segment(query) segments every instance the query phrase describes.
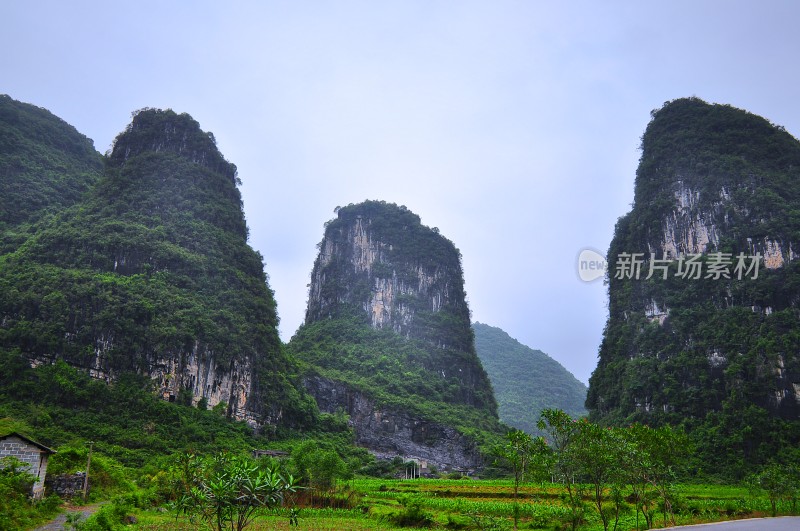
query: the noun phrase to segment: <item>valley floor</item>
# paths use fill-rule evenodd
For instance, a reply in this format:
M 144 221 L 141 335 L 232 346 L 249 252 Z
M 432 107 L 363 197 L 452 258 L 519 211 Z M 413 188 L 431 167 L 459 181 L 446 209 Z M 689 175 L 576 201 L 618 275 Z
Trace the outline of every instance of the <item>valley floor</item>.
M 291 527 L 287 514 L 277 514 L 258 518 L 247 530 L 258 531 L 270 529 L 332 531 L 349 530 L 356 531 L 379 530 L 418 526 L 445 529 L 479 530 L 484 529 L 512 529 L 514 511 L 513 482 L 508 480 L 436 479 L 401 480 L 381 479 L 357 479 L 340 486 L 340 493 L 345 493 L 353 505 L 348 509 L 328 509 L 300 508 L 298 527 Z M 770 502 L 766 496 L 738 486 L 706 485 L 677 485 L 673 492 L 675 512 L 665 515 L 657 510 L 653 515 L 653 528 L 659 528 L 735 519 L 759 518 L 755 520 L 740 520 L 727 526 L 709 527 L 715 531 L 743 531 L 753 529 L 758 531 L 800 529 L 800 518 L 760 518 L 771 515 Z M 545 483 L 521 486 L 518 499 L 519 529 L 557 530 L 570 528 L 570 509 L 565 505 L 563 485 Z M 134 512 L 139 524 L 127 528 L 157 531 L 198 529 L 197 524 L 181 518 L 176 520 L 174 513 L 140 510 Z M 646 529 L 644 518 L 629 504 L 623 502 L 617 530 Z M 578 529 L 589 531 L 603 530 L 603 526 L 595 508 L 589 499 L 584 499 L 583 520 Z M 792 514 L 792 503 L 788 500 L 778 502 L 778 515 Z M 613 528 L 613 517 L 608 528 Z

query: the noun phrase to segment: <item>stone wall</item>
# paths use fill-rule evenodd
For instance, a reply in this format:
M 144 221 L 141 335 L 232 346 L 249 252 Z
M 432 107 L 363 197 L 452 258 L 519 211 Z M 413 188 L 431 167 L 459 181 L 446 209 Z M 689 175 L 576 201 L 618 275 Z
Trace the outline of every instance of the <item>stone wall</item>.
M 85 478 L 85 472 L 80 472 L 73 474 L 64 474 L 48 477 L 46 480 L 46 485 L 48 492 L 56 494 L 63 498 L 73 498 L 82 496 Z
M 15 435 L 10 435 L 0 440 L 0 458 L 7 457 L 13 457 L 27 464 L 27 472 L 37 477 L 32 489 L 32 495 L 36 498 L 43 496 L 44 486 L 44 480 L 46 473 L 48 458 L 48 453 L 40 448 Z

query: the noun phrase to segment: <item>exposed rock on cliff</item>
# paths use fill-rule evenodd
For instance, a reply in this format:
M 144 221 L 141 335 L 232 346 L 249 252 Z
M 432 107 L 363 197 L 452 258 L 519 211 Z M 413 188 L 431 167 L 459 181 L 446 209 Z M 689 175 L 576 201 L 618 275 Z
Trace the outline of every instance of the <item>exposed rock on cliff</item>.
M 466 436 L 453 427 L 436 422 L 397 408 L 381 406 L 373 399 L 343 382 L 317 376 L 308 376 L 303 384 L 314 393 L 321 411 L 331 413 L 346 411 L 350 417 L 350 424 L 354 427 L 356 444 L 369 449 L 378 457 L 390 459 L 398 455 L 421 460 L 434 464 L 443 470 L 454 469 L 471 473 L 482 464 L 482 457 L 475 440 Z
M 593 418 L 613 422 L 627 422 L 633 419 L 717 428 L 717 435 L 739 433 L 749 425 L 748 438 L 739 448 L 745 459 L 772 451 L 773 428 L 753 429 L 753 425 L 771 416 L 795 422 L 800 415 L 800 337 L 797 333 L 800 274 L 795 252 L 800 236 L 800 143 L 783 129 L 744 111 L 691 98 L 674 101 L 655 111 L 642 140 L 642 154 L 636 178 L 635 199 L 632 211 L 619 220 L 609 251 L 609 318 L 599 355 L 599 364 L 591 379 L 587 403 Z
M 4 286 L 0 307 L 0 346 L 18 349 L 36 364 L 62 359 L 108 381 L 127 370 L 150 375 L 163 397 L 225 406 L 230 416 L 257 425 L 285 421 L 300 422 L 314 405 L 287 380 L 290 367 L 278 339 L 275 302 L 266 281 L 261 256 L 247 245 L 247 232 L 236 182 L 236 168 L 218 152 L 213 137 L 187 115 L 147 108 L 135 114 L 132 124 L 117 138 L 100 181 L 81 203 L 36 227 L 34 235 L 0 261 L 0 285 Z
M 396 440 L 387 444 L 369 434 L 374 434 L 374 418 L 350 407 L 359 401 L 333 399 L 329 394 L 330 386 L 317 387 L 313 378 L 308 388 L 325 412 L 327 405 L 346 406 L 359 440 L 377 452 L 391 447 L 417 457 L 443 453 L 435 448 L 445 439 L 403 436 L 404 430 L 413 432 L 412 425 L 431 426 L 431 433 L 447 433 L 448 446 L 458 450 L 438 466 L 474 466 L 475 451 L 466 450 L 453 427 L 465 428 L 473 418 L 485 431 L 497 431 L 497 408 L 488 378 L 475 353 L 458 250 L 436 230 L 421 225 L 419 217 L 402 207 L 381 202 L 370 201 L 337 209 L 338 217 L 328 223 L 312 273 L 306 321 L 290 344 L 293 351 L 327 379 L 350 388 L 348 396 L 358 396 L 383 418 L 398 428 Z

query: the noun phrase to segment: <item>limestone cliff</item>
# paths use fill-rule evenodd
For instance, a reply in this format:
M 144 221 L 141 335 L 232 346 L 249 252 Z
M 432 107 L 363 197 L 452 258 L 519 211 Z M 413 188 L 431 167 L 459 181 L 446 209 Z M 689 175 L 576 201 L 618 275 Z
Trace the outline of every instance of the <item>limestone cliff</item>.
M 34 228 L 32 236 L 0 261 L 0 285 L 4 286 L 0 307 L 0 347 L 19 350 L 35 364 L 63 359 L 109 382 L 127 370 L 149 375 L 164 399 L 206 403 L 210 407 L 222 405 L 230 416 L 258 426 L 268 423 L 301 423 L 314 404 L 287 379 L 291 364 L 285 357 L 278 337 L 275 301 L 266 281 L 261 256 L 247 245 L 247 234 L 234 165 L 226 161 L 216 147 L 213 136 L 188 115 L 152 109 L 137 111 L 130 126 L 117 137 L 101 178 L 80 203 Z
M 632 211 L 620 218 L 609 251 L 609 318 L 599 355 L 599 364 L 591 378 L 587 402 L 592 418 L 624 423 L 634 419 L 741 430 L 758 417 L 772 416 L 794 422 L 800 415 L 800 338 L 796 335 L 800 297 L 800 273 L 795 250 L 800 239 L 800 143 L 783 129 L 749 113 L 724 105 L 711 105 L 695 98 L 672 101 L 654 113 L 642 140 L 642 154 L 636 177 L 635 199 Z M 742 452 L 754 454 L 775 434 L 765 430 L 753 435 Z
M 312 384 L 323 380 L 312 378 L 305 381 L 322 408 L 344 407 L 351 416 L 358 440 L 377 452 L 403 452 L 429 460 L 438 444 L 457 449 L 446 460 L 439 450 L 440 466 L 475 467 L 476 450 L 465 450 L 463 435 L 453 428 L 472 416 L 489 431 L 497 429 L 497 407 L 488 378 L 476 356 L 458 249 L 435 230 L 422 225 L 419 218 L 405 207 L 374 201 L 337 209 L 337 218 L 326 224 L 325 234 L 311 276 L 306 322 L 289 345 L 298 357 L 312 364 L 313 370 L 337 383 L 334 387 Z M 381 418 L 395 427 L 395 437 L 376 436 L 374 418 Z M 417 425 L 435 426 L 428 437 L 404 436 L 404 432 L 412 433 Z M 361 398 L 342 400 L 329 396 L 330 389 L 347 386 L 346 395 Z M 371 405 L 355 409 L 357 403 Z

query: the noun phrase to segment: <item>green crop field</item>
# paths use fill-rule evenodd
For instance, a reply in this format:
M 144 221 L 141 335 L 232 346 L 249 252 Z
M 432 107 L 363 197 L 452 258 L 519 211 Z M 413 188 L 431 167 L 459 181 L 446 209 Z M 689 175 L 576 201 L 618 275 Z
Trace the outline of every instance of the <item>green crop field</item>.
M 420 516 L 419 527 L 473 530 L 496 529 L 512 529 L 514 508 L 513 480 L 437 479 L 394 480 L 386 479 L 356 479 L 339 486 L 339 492 L 346 492 L 354 507 L 346 509 L 328 509 L 300 508 L 298 526 L 290 526 L 288 510 L 282 509 L 269 516 L 260 517 L 248 528 L 257 531 L 271 529 L 328 530 L 375 530 L 415 527 L 412 515 Z M 679 484 L 672 488 L 673 514 L 665 516 L 661 507 L 654 514 L 654 528 L 732 519 L 771 516 L 771 506 L 767 496 L 742 486 L 699 484 Z M 547 530 L 570 529 L 570 510 L 564 502 L 564 487 L 559 484 L 523 484 L 519 491 L 519 528 Z M 198 525 L 171 512 L 140 510 L 134 513 L 139 523 L 128 528 L 156 531 L 198 529 Z M 588 496 L 585 500 L 585 516 L 578 529 L 589 531 L 604 529 Z M 621 530 L 637 529 L 637 517 L 633 506 L 625 503 L 616 529 Z M 798 514 L 791 500 L 778 501 L 778 515 Z M 639 516 L 638 529 L 646 529 L 644 519 Z M 399 520 L 404 514 L 409 517 L 402 526 Z

